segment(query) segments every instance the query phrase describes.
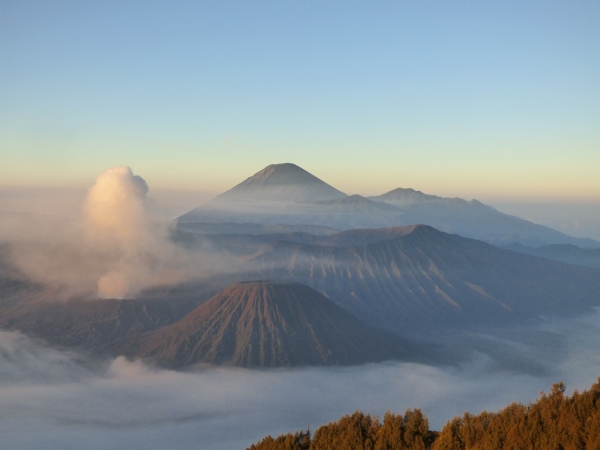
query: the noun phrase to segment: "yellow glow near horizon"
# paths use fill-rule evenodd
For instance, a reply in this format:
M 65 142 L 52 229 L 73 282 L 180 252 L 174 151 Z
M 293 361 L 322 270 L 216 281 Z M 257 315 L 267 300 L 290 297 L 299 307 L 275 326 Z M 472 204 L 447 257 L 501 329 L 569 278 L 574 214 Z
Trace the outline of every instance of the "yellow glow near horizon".
M 454 165 L 434 164 L 426 166 L 422 164 L 390 165 L 358 164 L 347 163 L 314 167 L 300 166 L 347 194 L 378 195 L 399 187 L 416 189 L 428 194 L 450 197 L 474 198 L 481 197 L 515 198 L 600 199 L 600 178 L 594 163 L 580 167 L 567 167 L 561 163 L 533 164 L 496 164 Z M 226 163 L 170 164 L 141 163 L 129 165 L 147 181 L 151 190 L 207 191 L 217 194 L 231 188 L 264 167 L 263 165 L 231 165 Z M 18 165 L 0 169 L 0 187 L 18 186 L 23 187 L 85 187 L 90 185 L 100 171 L 94 167 L 72 164 L 50 167 Z

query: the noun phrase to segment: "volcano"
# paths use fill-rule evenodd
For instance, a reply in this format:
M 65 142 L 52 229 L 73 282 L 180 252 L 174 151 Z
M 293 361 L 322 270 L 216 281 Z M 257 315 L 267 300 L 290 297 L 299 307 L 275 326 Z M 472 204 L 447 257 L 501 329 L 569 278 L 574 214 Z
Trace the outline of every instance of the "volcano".
M 228 191 L 218 196 L 215 201 L 265 200 L 289 202 L 318 201 L 331 200 L 346 197 L 346 195 L 295 164 L 285 163 L 281 164 L 271 164 Z
M 411 352 L 411 345 L 395 336 L 368 326 L 308 286 L 293 282 L 254 281 L 235 283 L 227 288 L 174 324 L 120 343 L 112 350 L 121 354 L 149 358 L 168 366 L 179 367 L 199 363 L 221 364 L 249 367 L 299 366 L 314 365 L 349 365 L 407 358 Z
M 177 219 L 178 224 L 195 223 L 221 224 L 228 223 L 244 224 L 248 223 L 261 224 L 305 224 L 314 225 L 311 214 L 307 215 L 306 207 L 314 202 L 335 200 L 348 197 L 343 193 L 296 165 L 288 163 L 270 165 L 255 174 L 207 203 L 186 213 Z

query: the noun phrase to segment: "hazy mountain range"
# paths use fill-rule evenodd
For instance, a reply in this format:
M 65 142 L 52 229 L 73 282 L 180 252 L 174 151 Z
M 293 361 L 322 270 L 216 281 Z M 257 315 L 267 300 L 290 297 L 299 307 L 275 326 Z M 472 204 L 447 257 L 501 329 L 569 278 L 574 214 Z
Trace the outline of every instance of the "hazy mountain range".
M 177 221 L 179 226 L 188 227 L 190 223 L 199 224 L 218 224 L 309 225 L 336 228 L 342 230 L 361 228 L 378 228 L 416 224 L 427 224 L 443 231 L 498 244 L 518 243 L 530 246 L 549 244 L 571 244 L 583 247 L 600 247 L 600 243 L 591 239 L 572 237 L 547 227 L 500 212 L 475 200 L 468 201 L 457 198 L 444 198 L 425 194 L 416 190 L 398 188 L 382 195 L 367 198 L 359 195 L 348 196 L 294 164 L 286 163 L 271 165 L 205 204 L 179 217 Z
M 134 299 L 93 299 L 83 294 L 58 302 L 56 286 L 30 280 L 12 265 L 10 243 L 0 247 L 0 327 L 23 332 L 61 346 L 81 348 L 96 354 L 141 357 L 175 368 L 198 363 L 248 366 L 343 365 L 396 359 L 447 362 L 470 348 L 453 349 L 448 334 L 484 332 L 537 323 L 541 317 L 562 317 L 585 313 L 600 304 L 600 269 L 558 262 L 542 252 L 547 248 L 559 258 L 591 256 L 590 266 L 597 250 L 562 245 L 533 249 L 518 242 L 562 241 L 595 244 L 593 240 L 580 240 L 499 212 L 476 201 L 439 198 L 408 189 L 397 189 L 374 199 L 346 195 L 292 164 L 272 165 L 212 201 L 181 216 L 171 231 L 169 243 L 188 256 L 190 274 L 201 259 L 218 261 L 211 273 L 147 290 Z M 440 221 L 439 229 L 456 229 L 455 235 L 428 225 L 397 225 L 412 216 Z M 512 247 L 502 248 L 488 243 L 511 242 Z M 486 236 L 487 243 L 468 236 Z

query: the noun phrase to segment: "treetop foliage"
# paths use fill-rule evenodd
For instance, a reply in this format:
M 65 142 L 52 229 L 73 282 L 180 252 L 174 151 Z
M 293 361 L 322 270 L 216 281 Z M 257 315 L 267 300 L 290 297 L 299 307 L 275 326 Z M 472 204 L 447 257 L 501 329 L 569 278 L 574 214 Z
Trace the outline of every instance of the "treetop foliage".
M 312 437 L 309 430 L 275 437 L 268 436 L 245 450 L 446 450 L 600 450 L 600 378 L 588 391 L 580 393 L 576 390 L 571 397 L 565 395 L 566 386 L 561 382 L 553 385 L 549 394 L 542 392 L 536 402 L 525 405 L 516 402 L 495 413 L 484 411 L 477 415 L 467 412 L 461 417 L 455 417 L 446 423 L 441 432 L 430 431 L 427 417 L 418 409 L 407 410 L 403 416 L 387 411 L 381 423 L 379 416 L 372 417 L 359 411 L 318 428 Z

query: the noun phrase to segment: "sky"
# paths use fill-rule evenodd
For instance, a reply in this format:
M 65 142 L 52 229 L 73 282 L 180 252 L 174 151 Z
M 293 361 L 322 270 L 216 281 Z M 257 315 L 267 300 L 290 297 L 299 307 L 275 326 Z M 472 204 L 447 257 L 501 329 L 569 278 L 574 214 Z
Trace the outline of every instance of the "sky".
M 271 163 L 293 162 L 345 192 L 374 196 L 398 187 L 411 187 L 431 194 L 469 198 L 534 201 L 545 200 L 600 202 L 600 4 L 595 1 L 568 2 L 468 1 L 341 1 L 209 1 L 197 2 L 119 1 L 89 2 L 0 0 L 0 187 L 89 187 L 100 172 L 117 165 L 128 165 L 155 189 L 220 193 Z

